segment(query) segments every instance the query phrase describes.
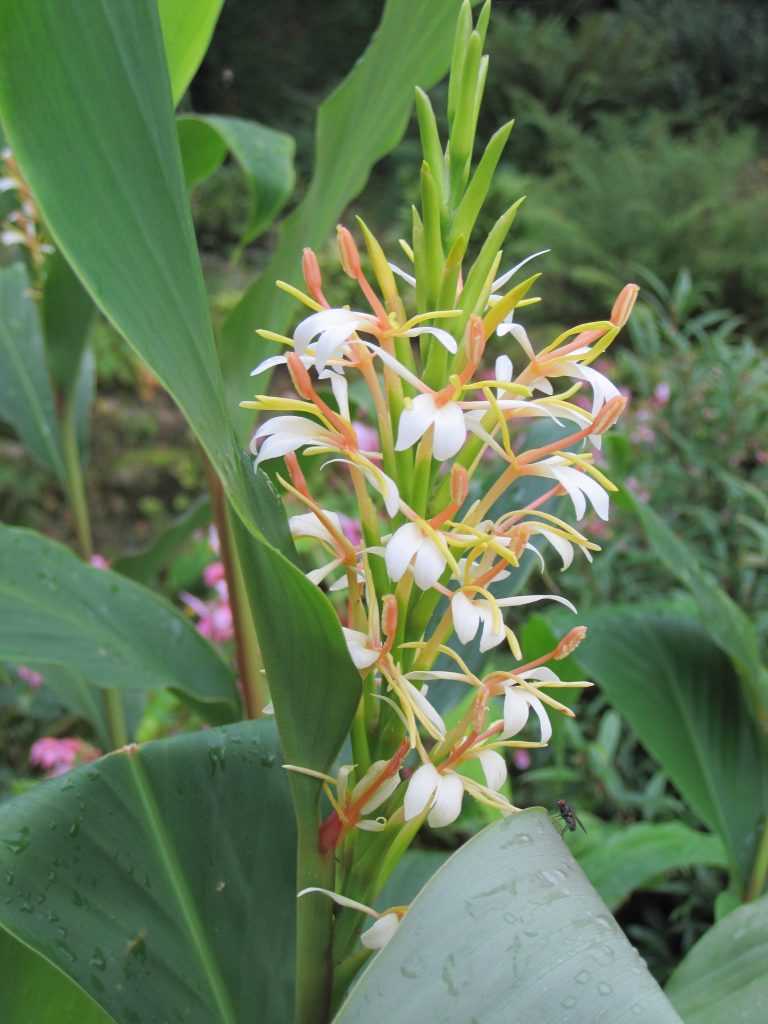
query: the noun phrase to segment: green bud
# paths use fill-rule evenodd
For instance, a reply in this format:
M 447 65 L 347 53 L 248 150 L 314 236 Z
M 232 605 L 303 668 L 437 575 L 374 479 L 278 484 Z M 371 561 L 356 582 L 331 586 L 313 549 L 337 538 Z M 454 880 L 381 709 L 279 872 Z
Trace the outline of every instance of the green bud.
M 451 197 L 454 205 L 459 201 L 467 180 L 475 133 L 475 121 L 476 95 L 482 52 L 482 44 L 479 36 L 476 32 L 472 32 L 467 48 L 455 115 L 451 125 L 449 147 L 449 172 Z
M 454 216 L 452 227 L 452 239 L 462 235 L 468 238 L 471 234 L 480 211 L 487 196 L 495 171 L 515 122 L 510 121 L 493 135 L 488 144 Z
M 438 188 L 428 163 L 424 161 L 421 168 L 421 194 L 425 249 L 427 265 L 428 305 L 436 305 L 438 296 L 444 261 L 441 227 L 441 208 Z
M 447 109 L 449 124 L 452 124 L 455 113 L 461 83 L 466 50 L 472 30 L 472 14 L 470 0 L 464 0 L 459 13 L 454 39 L 449 81 Z
M 445 166 L 442 148 L 435 116 L 429 97 L 421 88 L 416 87 L 415 94 L 415 103 L 424 160 L 428 163 L 435 181 L 438 184 L 441 198 L 441 208 L 445 206 Z

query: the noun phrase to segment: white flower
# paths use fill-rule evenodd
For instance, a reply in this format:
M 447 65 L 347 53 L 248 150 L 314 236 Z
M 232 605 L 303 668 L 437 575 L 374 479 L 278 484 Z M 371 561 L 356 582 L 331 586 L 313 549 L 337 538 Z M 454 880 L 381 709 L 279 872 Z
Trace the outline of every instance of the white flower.
M 349 341 L 354 340 L 357 333 L 362 332 L 378 336 L 380 330 L 377 318 L 373 315 L 346 309 L 331 308 L 314 313 L 300 322 L 295 329 L 293 336 L 296 351 L 301 357 L 314 342 L 312 355 L 318 370 L 322 371 L 329 360 L 343 356 Z
M 374 950 L 382 949 L 393 937 L 399 925 L 403 911 L 391 910 L 381 913 L 366 905 L 342 895 L 320 887 L 308 887 L 296 894 L 299 898 L 309 893 L 319 892 L 327 896 L 340 906 L 360 911 L 376 919 L 373 925 L 360 935 L 360 939 L 363 945 Z
M 446 557 L 430 535 L 424 532 L 417 524 L 409 522 L 398 528 L 386 544 L 385 553 L 385 562 L 388 575 L 393 582 L 398 582 L 404 575 L 408 567 L 412 565 L 415 582 L 420 589 L 427 590 L 435 585 L 445 569 Z
M 295 538 L 312 538 L 323 542 L 335 548 L 336 540 L 325 525 L 314 512 L 290 516 L 288 520 L 291 535 Z M 333 525 L 337 529 L 338 533 L 343 535 L 343 531 L 338 513 L 333 511 L 323 510 L 323 514 Z
M 442 461 L 452 458 L 460 451 L 466 439 L 467 431 L 464 414 L 458 402 L 454 401 L 438 404 L 432 394 L 422 394 L 415 397 L 409 406 L 404 409 L 400 416 L 397 439 L 395 447 L 396 451 L 403 451 L 413 446 L 426 432 L 430 427 L 434 427 L 433 452 L 435 459 Z
M 517 607 L 543 600 L 552 600 L 562 604 L 575 613 L 577 609 L 566 599 L 558 595 L 520 595 L 498 599 L 489 600 L 483 597 L 470 598 L 461 589 L 452 596 L 451 609 L 455 631 L 460 641 L 465 644 L 473 640 L 482 624 L 482 633 L 480 643 L 480 651 L 485 652 L 502 643 L 506 635 L 501 609 L 509 607 Z
M 526 468 L 527 473 L 550 478 L 559 482 L 571 498 L 577 520 L 580 521 L 586 513 L 586 498 L 590 502 L 596 513 L 602 520 L 607 521 L 609 514 L 609 495 L 606 489 L 588 473 L 579 469 L 560 456 L 552 456 Z
M 346 627 L 342 627 L 345 641 L 351 658 L 358 670 L 363 671 L 369 668 L 378 661 L 381 654 L 381 649 L 373 644 L 372 640 L 366 633 Z
M 338 435 L 332 433 L 312 420 L 302 416 L 280 415 L 269 419 L 257 430 L 252 439 L 250 449 L 254 455 L 257 451 L 256 441 L 266 437 L 258 452 L 254 465 L 255 469 L 264 461 L 285 455 L 307 445 L 312 445 L 335 448 L 338 444 Z
M 552 728 L 549 718 L 542 702 L 537 696 L 518 686 L 515 679 L 510 679 L 504 686 L 504 706 L 503 713 L 504 727 L 502 735 L 505 739 L 518 734 L 526 726 L 529 716 L 530 710 L 533 709 L 539 721 L 540 729 L 540 743 L 548 743 L 552 734 Z M 538 677 L 535 669 L 520 674 L 519 678 L 524 679 Z
M 439 772 L 432 763 L 420 765 L 409 781 L 404 800 L 404 819 L 408 821 L 422 814 L 427 807 L 431 807 L 427 819 L 429 825 L 434 828 L 444 827 L 454 822 L 460 814 L 465 790 L 474 794 L 481 793 L 487 796 L 486 789 L 454 771 Z M 495 751 L 485 750 L 473 755 L 480 761 L 489 791 L 497 792 L 506 781 L 507 769 L 503 757 Z

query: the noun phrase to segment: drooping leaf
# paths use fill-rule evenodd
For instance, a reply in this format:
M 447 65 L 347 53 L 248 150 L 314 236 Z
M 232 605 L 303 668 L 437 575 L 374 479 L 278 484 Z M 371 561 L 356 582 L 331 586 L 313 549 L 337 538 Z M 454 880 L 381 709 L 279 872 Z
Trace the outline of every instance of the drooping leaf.
M 629 502 L 640 520 L 654 552 L 669 571 L 688 589 L 698 606 L 702 620 L 712 637 L 729 656 L 738 670 L 745 693 L 759 720 L 764 732 L 768 733 L 768 670 L 761 660 L 758 632 L 749 618 L 719 585 L 714 578 L 701 567 L 696 556 L 686 545 L 649 506 L 626 494 L 623 499 Z
M 82 562 L 65 547 L 31 531 L 3 526 L 0 530 L 0 659 L 41 668 L 49 664 L 65 666 L 95 686 L 128 690 L 171 688 L 209 718 L 229 721 L 238 714 L 239 702 L 232 672 L 207 641 L 197 633 L 192 623 L 163 599 L 133 581 L 108 570 L 96 569 Z
M 258 281 L 249 289 L 225 323 L 222 337 L 225 378 L 233 402 L 241 397 L 250 370 L 259 362 L 267 346 L 253 334 L 259 326 L 282 333 L 295 313 L 295 302 L 273 286 L 276 279 L 297 280 L 302 247 L 322 244 L 346 206 L 363 187 L 374 164 L 397 144 L 405 130 L 416 84 L 428 89 L 443 74 L 449 62 L 459 0 L 446 0 L 438 5 L 432 0 L 387 0 L 380 25 L 364 54 L 338 88 L 320 105 L 316 128 L 314 172 L 307 194 L 294 212 L 282 224 L 278 248 Z M 248 414 L 241 414 L 237 429 L 244 435 L 252 419 Z
M 114 1024 L 114 1020 L 82 990 L 49 962 L 0 928 L 0 962 L 3 968 L 0 990 L 0 1019 L 6 1024 L 68 1024 L 75 1021 L 79 1024 Z
M 255 122 L 239 118 L 214 115 L 184 115 L 177 120 L 177 129 L 186 182 L 189 188 L 204 180 L 220 166 L 229 151 L 234 157 L 243 173 L 249 193 L 249 211 L 241 236 L 240 246 L 246 245 L 268 228 L 293 192 L 295 177 L 293 161 L 295 144 L 291 136 Z
M 658 876 L 695 865 L 704 865 L 725 868 L 727 864 L 727 855 L 719 836 L 698 832 L 679 822 L 637 823 L 600 836 L 578 859 L 581 867 L 602 898 L 612 910 L 616 910 L 635 890 L 644 888 Z
M 408 1020 L 480 1021 L 484 1024 L 534 1020 L 547 1024 L 603 1020 L 624 1024 L 637 1020 L 680 1023 L 677 1015 L 558 836 L 545 811 L 533 808 L 491 825 L 468 842 L 434 874 L 409 909 L 393 939 L 373 959 L 353 985 L 335 1020 L 336 1024 L 377 1024 L 402 1018 L 406 1006 Z
M 154 584 L 162 570 L 167 567 L 194 531 L 207 526 L 211 519 L 210 500 L 206 497 L 202 497 L 190 505 L 168 528 L 164 530 L 141 552 L 115 560 L 112 567 L 116 571 L 146 585 Z
M 66 476 L 60 444 L 53 399 L 37 307 L 30 293 L 31 283 L 22 262 L 0 268 L 0 417 L 12 426 L 32 456 L 64 482 Z
M 768 812 L 768 759 L 765 740 L 746 706 L 735 670 L 728 658 L 703 627 L 694 621 L 678 617 L 639 613 L 626 609 L 585 616 L 590 632 L 578 651 L 578 660 L 614 705 L 619 710 L 701 820 L 724 841 L 733 874 L 742 882 L 749 876 L 760 823 Z
M 159 1020 L 230 1024 L 281 1024 L 290 1019 L 295 896 L 295 836 L 286 780 L 271 723 L 261 721 L 191 734 L 120 751 L 41 786 L 0 808 L 0 869 L 6 882 L 0 910 L 0 925 L 72 978 L 120 1024 Z
M 168 69 L 170 76 L 174 105 L 181 99 L 199 66 L 207 50 L 223 4 L 223 0 L 157 0 Z
M 765 969 L 768 958 L 768 895 L 735 910 L 712 927 L 689 952 L 667 982 L 666 992 L 686 1024 L 721 1024 L 725 1021 L 737 1021 L 741 1024 L 762 1024 L 768 1016 L 768 974 Z

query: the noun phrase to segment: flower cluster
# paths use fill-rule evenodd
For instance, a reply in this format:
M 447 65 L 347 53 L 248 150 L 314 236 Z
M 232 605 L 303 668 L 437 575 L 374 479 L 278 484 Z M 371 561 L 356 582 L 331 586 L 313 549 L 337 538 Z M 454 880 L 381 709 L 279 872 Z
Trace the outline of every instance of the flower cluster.
M 47 778 L 55 777 L 65 773 L 78 765 L 94 761 L 103 754 L 100 750 L 78 737 L 41 737 L 32 744 L 29 756 L 30 764 L 43 770 Z
M 549 600 L 577 611 L 561 594 L 521 591 L 523 557 L 544 563 L 548 548 L 565 571 L 578 555 L 589 559 L 598 546 L 562 516 L 557 498 L 567 495 L 578 523 L 590 509 L 606 521 L 612 484 L 594 464 L 603 436 L 622 414 L 627 400 L 594 364 L 625 324 L 638 291 L 631 283 L 621 291 L 608 318 L 576 326 L 537 346 L 519 319 L 520 310 L 539 300 L 529 294 L 539 274 L 516 280 L 539 251 L 500 274 L 503 242 L 520 203 L 501 217 L 469 267 L 464 267 L 470 233 L 501 150 L 495 135 L 470 181 L 471 148 L 461 120 L 476 110 L 483 87 L 459 66 L 481 47 L 485 24 L 472 31 L 469 5 L 464 5 L 449 89 L 450 142 L 443 153 L 429 102 L 423 93 L 416 98 L 426 162 L 422 166 L 421 214 L 415 210 L 412 242 L 401 242 L 409 267 L 389 262 L 380 243 L 361 220 L 368 270 L 351 231 L 340 225 L 336 235 L 342 271 L 357 283 L 362 299 L 354 309 L 330 303 L 317 257 L 310 248 L 303 253 L 304 288 L 277 282 L 307 310 L 290 337 L 261 329 L 259 335 L 283 348 L 253 369 L 257 377 L 279 367 L 288 373 L 293 395 L 260 394 L 241 405 L 267 416 L 256 429 L 251 444 L 256 469 L 272 468 L 294 511 L 289 520 L 293 538 L 318 547 L 322 564 L 307 575 L 337 602 L 350 657 L 362 677 L 363 695 L 351 733 L 354 764 L 344 766 L 336 778 L 320 774 L 332 810 L 321 827 L 320 848 L 340 850 L 339 864 L 348 865 L 357 851 L 379 843 L 385 864 L 421 824 L 444 828 L 458 819 L 465 793 L 504 814 L 517 810 L 508 796 L 506 749 L 545 746 L 551 736 L 550 711 L 574 714 L 549 691 L 591 684 L 562 681 L 552 666 L 578 646 L 586 631 L 577 625 L 545 656 L 525 660 L 510 614 L 528 605 Z M 353 540 L 336 510 L 327 507 L 310 466 L 318 458 L 320 472 L 344 473 L 355 498 L 362 535 Z M 338 881 L 347 894 L 336 901 L 369 912 L 357 898 L 375 896 L 378 883 L 354 884 L 342 868 Z M 477 674 L 478 654 L 504 647 L 509 668 Z M 438 688 L 448 683 L 467 689 L 448 717 Z M 532 713 L 539 728 L 535 740 L 519 739 Z M 517 498 L 520 483 L 532 478 L 535 497 Z M 375 422 L 376 432 L 357 429 L 359 419 Z M 549 428 L 547 438 L 530 429 L 537 423 Z M 511 125 L 498 132 L 503 147 Z M 293 764 L 292 771 L 319 774 Z M 473 103 L 459 98 L 469 88 Z
M 53 246 L 42 237 L 40 217 L 33 197 L 20 172 L 10 149 L 5 147 L 0 153 L 0 192 L 17 192 L 19 206 L 7 215 L 0 225 L 0 244 L 10 247 L 19 245 L 29 252 L 32 263 L 36 270 L 40 270 L 46 255 L 53 252 Z

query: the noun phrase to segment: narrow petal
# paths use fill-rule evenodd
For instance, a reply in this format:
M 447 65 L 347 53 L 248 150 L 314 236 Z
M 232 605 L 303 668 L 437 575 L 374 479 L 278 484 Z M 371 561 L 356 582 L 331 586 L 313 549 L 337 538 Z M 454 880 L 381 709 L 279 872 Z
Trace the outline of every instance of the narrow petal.
M 504 757 L 496 751 L 489 750 L 478 753 L 477 757 L 481 764 L 488 788 L 498 791 L 507 779 L 507 766 Z
M 334 328 L 346 327 L 348 336 L 358 330 L 370 330 L 371 324 L 375 322 L 375 318 L 370 315 L 345 309 L 331 308 L 314 313 L 299 323 L 296 328 L 293 335 L 297 350 L 301 352 L 319 334 Z
M 328 433 L 325 429 L 311 419 L 305 417 L 292 415 L 280 415 L 271 418 L 264 422 L 254 433 L 251 443 L 251 451 L 255 454 L 254 442 L 264 437 L 278 434 L 283 435 L 306 436 L 313 437 L 319 440 L 327 437 Z
M 412 275 L 406 272 L 401 268 L 392 262 L 389 262 L 388 265 L 393 272 L 411 286 L 416 287 L 416 278 Z
M 427 334 L 433 335 L 446 349 L 449 353 L 454 354 L 457 352 L 457 342 L 447 330 L 431 326 L 418 326 L 407 331 L 407 337 L 414 337 Z
M 376 950 L 381 949 L 389 942 L 397 930 L 400 922 L 400 918 L 397 913 L 391 912 L 382 915 L 373 925 L 361 934 L 360 939 L 362 944 L 368 948 Z
M 493 282 L 492 287 L 492 291 L 496 291 L 501 288 L 524 266 L 531 261 L 539 256 L 549 253 L 551 249 L 546 249 L 534 253 L 526 257 L 508 270 Z
M 466 439 L 467 429 L 461 408 L 455 403 L 451 402 L 437 410 L 435 418 L 435 424 L 433 450 L 434 456 L 438 461 L 443 461 L 454 457 L 461 449 Z
M 400 775 L 396 773 L 392 776 L 383 781 L 379 787 L 361 809 L 361 814 L 368 814 L 384 803 L 400 784 Z M 361 795 L 385 769 L 388 763 L 385 759 L 374 762 L 354 788 L 351 795 L 353 801 Z
M 504 354 L 495 359 L 495 380 L 506 382 L 512 382 L 513 366 L 512 361 L 508 355 Z
M 320 567 L 306 573 L 306 577 L 313 585 L 318 586 L 336 569 L 342 564 L 342 559 L 336 558 Z M 346 577 L 342 576 L 340 581 L 347 585 Z M 330 589 L 341 589 L 334 584 Z
M 294 538 L 306 537 L 324 541 L 329 544 L 334 544 L 334 539 L 325 525 L 313 511 L 289 517 L 289 529 Z M 342 533 L 338 513 L 331 511 L 325 511 L 326 518 Z
M 308 887 L 297 893 L 297 898 L 312 893 L 320 893 L 329 897 L 337 904 L 341 906 L 356 910 L 378 919 L 381 916 L 374 909 L 364 904 L 350 898 L 326 889 L 319 887 Z
M 454 627 L 459 640 L 464 644 L 469 643 L 475 636 L 480 623 L 480 614 L 472 601 L 461 591 L 457 591 L 451 599 L 451 608 Z
M 424 541 L 424 537 L 417 525 L 413 523 L 406 523 L 397 530 L 386 544 L 385 553 L 385 563 L 388 575 L 392 581 L 397 582 L 401 579 L 412 559 Z
M 404 798 L 404 819 L 408 821 L 419 816 L 432 801 L 440 783 L 440 776 L 433 764 L 424 764 L 416 770 L 409 781 Z
M 430 538 L 424 537 L 417 553 L 414 565 L 414 578 L 418 587 L 423 590 L 430 589 L 437 583 L 445 568 L 446 560 L 443 554 Z
M 464 788 L 461 777 L 457 773 L 449 772 L 440 777 L 439 785 L 434 805 L 427 819 L 430 826 L 434 828 L 445 827 L 457 819 L 461 811 Z
M 395 447 L 397 451 L 406 450 L 418 442 L 423 435 L 435 421 L 437 413 L 433 397 L 429 395 L 420 395 L 413 399 L 411 406 L 403 410 L 400 417 L 398 428 L 398 435 Z
M 505 688 L 504 706 L 503 710 L 504 728 L 501 738 L 506 738 L 517 735 L 526 725 L 529 715 L 530 705 L 524 694 L 520 689 L 511 685 Z
M 580 479 L 581 474 L 576 470 L 566 467 L 556 467 L 553 472 L 554 477 L 565 489 L 571 499 L 576 517 L 578 522 L 584 517 L 586 510 L 586 501 L 580 485 Z
M 483 626 L 479 648 L 482 654 L 503 643 L 506 634 L 502 614 L 496 616 L 491 608 L 487 606 L 487 602 L 483 602 L 478 606 Z
M 544 594 L 542 595 L 519 595 L 511 597 L 499 599 L 497 603 L 501 607 L 515 607 L 522 606 L 544 600 L 552 600 L 565 606 L 575 614 L 577 610 L 571 602 L 562 596 L 553 594 Z
M 529 704 L 533 709 L 537 716 L 539 721 L 541 733 L 540 742 L 544 743 L 548 743 L 552 735 L 552 726 L 545 708 L 542 702 L 536 697 L 530 694 L 526 694 L 525 696 Z
M 286 434 L 268 437 L 262 445 L 254 462 L 254 468 L 258 468 L 262 462 L 283 456 L 304 446 L 318 443 L 316 438 L 297 435 Z
M 277 355 L 267 358 L 257 365 L 251 372 L 250 376 L 256 376 L 267 370 L 286 363 L 286 357 Z
M 425 694 L 411 683 L 407 679 L 403 677 L 401 683 L 414 708 L 419 714 L 422 720 L 425 720 L 431 724 L 440 737 L 444 736 L 446 731 L 445 724 L 441 716 L 428 700 Z

